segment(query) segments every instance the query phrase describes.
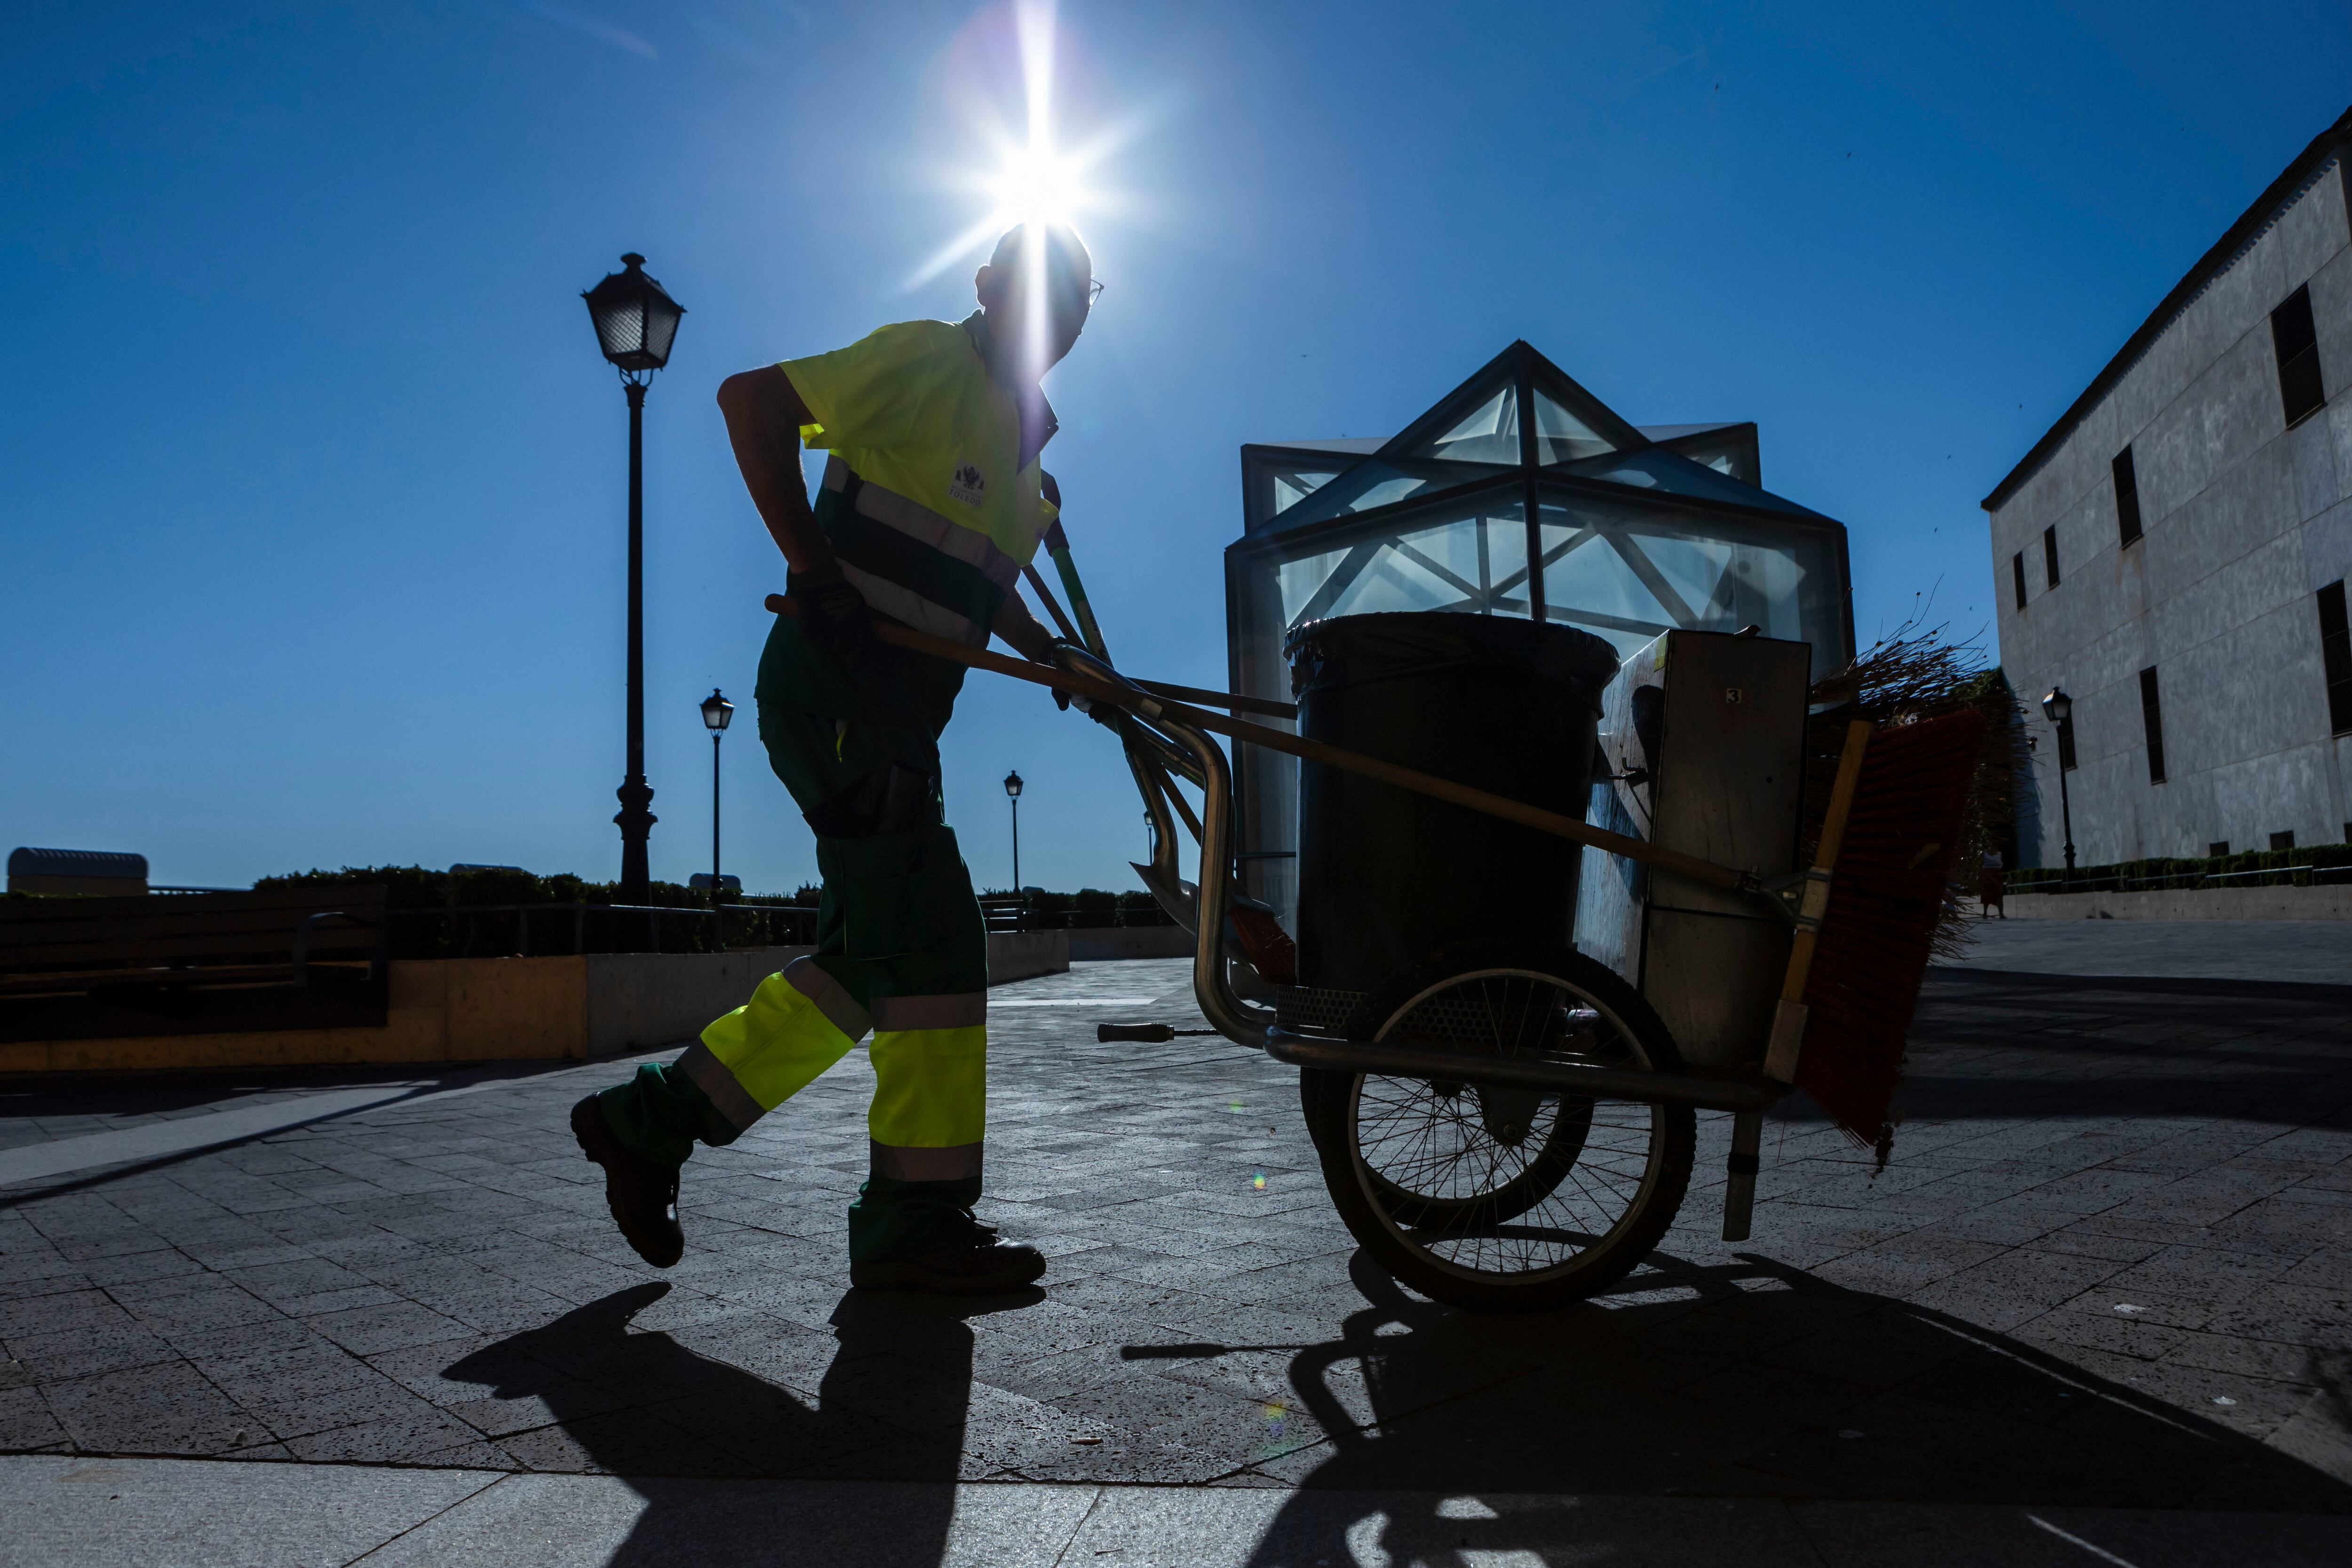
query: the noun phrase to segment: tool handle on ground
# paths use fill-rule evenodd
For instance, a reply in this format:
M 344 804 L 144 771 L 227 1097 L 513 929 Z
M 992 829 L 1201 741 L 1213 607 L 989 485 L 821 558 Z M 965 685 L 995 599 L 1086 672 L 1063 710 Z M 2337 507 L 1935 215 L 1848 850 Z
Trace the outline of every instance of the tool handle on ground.
M 1162 701 L 1138 690 L 1000 655 L 877 619 L 873 633 L 880 642 L 1129 709 L 1150 720 L 1161 717 L 1454 804 L 1668 870 L 1710 886 L 1737 891 L 1751 885 L 1748 874 L 1505 797 L 1282 731 L 1184 704 Z M 797 609 L 784 595 L 770 595 L 765 604 L 775 614 L 797 614 Z
M 1822 918 L 1825 914 L 1829 887 L 1856 791 L 1864 757 L 1873 728 L 1867 721 L 1856 720 L 1849 724 L 1811 871 L 1808 878 L 1781 994 L 1776 1008 L 1767 1054 L 1765 1075 L 1782 1083 L 1793 1083 L 1808 1014 L 1803 999 Z
M 1164 1043 L 1175 1037 L 1176 1032 L 1171 1026 L 1153 1024 L 1129 1025 L 1105 1023 L 1097 1026 L 1097 1042 L 1131 1041 L 1144 1043 Z

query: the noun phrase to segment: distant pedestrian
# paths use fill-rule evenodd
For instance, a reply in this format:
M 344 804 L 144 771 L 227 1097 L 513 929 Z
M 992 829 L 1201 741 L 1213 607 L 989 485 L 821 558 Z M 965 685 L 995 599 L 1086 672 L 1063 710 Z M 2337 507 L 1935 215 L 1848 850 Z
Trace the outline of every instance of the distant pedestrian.
M 2002 853 L 1989 849 L 1982 855 L 1979 875 L 1980 918 L 1989 918 L 1997 913 L 2004 919 L 2005 865 Z

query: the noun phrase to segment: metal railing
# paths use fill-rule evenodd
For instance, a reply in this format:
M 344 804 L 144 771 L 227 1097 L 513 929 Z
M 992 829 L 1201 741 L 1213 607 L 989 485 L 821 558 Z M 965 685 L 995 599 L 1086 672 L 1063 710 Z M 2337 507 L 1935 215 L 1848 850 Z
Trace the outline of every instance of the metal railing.
M 809 945 L 814 943 L 818 911 L 813 905 L 728 902 L 713 907 L 607 904 L 573 901 L 388 910 L 389 920 L 408 924 L 428 920 L 447 922 L 445 957 L 573 955 L 578 953 L 726 950 L 730 917 L 751 926 L 754 917 L 781 941 L 772 945 Z M 666 941 L 665 927 L 675 936 L 679 922 L 698 922 L 694 930 L 705 941 L 682 944 Z M 415 945 L 394 941 L 394 957 Z M 487 921 L 483 917 L 513 917 Z M 718 921 L 715 934 L 707 922 Z
M 2352 881 L 2352 866 L 2318 867 L 2298 866 L 2255 868 L 2231 872 L 2179 872 L 2135 875 L 2118 870 L 2095 874 L 2091 872 L 2039 876 L 2021 881 L 2016 872 L 2009 874 L 2007 890 L 2020 894 L 2184 890 L 2253 879 L 2266 879 L 2262 885 L 2306 887 Z
M 1013 895 L 990 895 L 979 899 L 988 931 L 992 934 L 1065 930 L 1076 931 L 1144 926 L 1161 926 L 1174 923 L 1156 903 L 1100 909 L 1039 910 L 1031 906 L 1026 898 Z

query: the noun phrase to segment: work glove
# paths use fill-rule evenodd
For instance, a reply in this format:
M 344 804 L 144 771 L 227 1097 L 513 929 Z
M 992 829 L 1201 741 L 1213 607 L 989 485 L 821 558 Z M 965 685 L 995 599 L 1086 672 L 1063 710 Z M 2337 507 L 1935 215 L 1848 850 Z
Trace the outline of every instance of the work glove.
M 1075 698 L 1069 693 L 1055 688 L 1054 695 L 1057 707 L 1066 712 L 1076 703 L 1081 711 L 1104 727 L 1118 733 L 1120 710 L 1114 703 L 1094 702 L 1082 696 Z M 1084 651 L 1066 639 L 1056 639 L 1050 645 L 1055 656 L 1053 663 L 1065 671 L 1073 671 L 1073 661 L 1060 657 L 1063 649 Z M 1093 674 L 1090 668 L 1080 664 L 1074 673 Z
M 874 645 L 869 607 L 860 593 L 844 578 L 836 578 L 795 585 L 792 595 L 799 605 L 801 628 L 814 645 L 845 672 L 856 670 L 865 662 Z

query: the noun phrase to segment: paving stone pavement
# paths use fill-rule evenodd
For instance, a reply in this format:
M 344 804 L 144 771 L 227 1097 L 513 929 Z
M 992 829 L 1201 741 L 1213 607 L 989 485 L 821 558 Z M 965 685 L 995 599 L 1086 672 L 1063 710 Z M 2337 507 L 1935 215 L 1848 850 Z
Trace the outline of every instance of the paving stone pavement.
M 1562 1494 L 2347 1515 L 2352 1498 L 2352 994 L 2340 987 L 1939 970 L 1928 980 L 1894 1163 L 1885 1171 L 1798 1105 L 1769 1126 L 1755 1241 L 1727 1247 L 1716 1235 L 1728 1119 L 1702 1117 L 1700 1165 L 1684 1215 L 1649 1266 L 1607 1300 L 1546 1318 L 1472 1318 L 1418 1300 L 1363 1265 L 1320 1189 L 1287 1069 L 1211 1037 L 1152 1047 L 1094 1042 L 1106 1018 L 1200 1026 L 1178 962 L 1088 965 L 992 994 L 998 1003 L 1157 1002 L 993 1008 L 988 1217 L 1050 1254 L 1045 1290 L 974 1303 L 847 1291 L 842 1212 L 865 1168 L 866 1068 L 854 1057 L 728 1150 L 699 1153 L 685 1173 L 686 1261 L 664 1274 L 642 1267 L 613 1231 L 563 1112 L 627 1062 L 462 1079 L 467 1092 L 381 1104 L 226 1146 L 66 1175 L 0 1194 L 0 1451 L 622 1475 L 648 1503 L 635 1530 L 661 1534 L 658 1478 L 1160 1484 L 1293 1489 L 1273 1514 L 1306 1530 L 1312 1493 Z M 0 1100 L 0 1145 L 111 1130 L 248 1099 L 209 1089 L 42 1089 Z M 1443 1527 L 1408 1510 L 1385 1523 L 1400 1539 Z

